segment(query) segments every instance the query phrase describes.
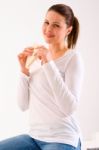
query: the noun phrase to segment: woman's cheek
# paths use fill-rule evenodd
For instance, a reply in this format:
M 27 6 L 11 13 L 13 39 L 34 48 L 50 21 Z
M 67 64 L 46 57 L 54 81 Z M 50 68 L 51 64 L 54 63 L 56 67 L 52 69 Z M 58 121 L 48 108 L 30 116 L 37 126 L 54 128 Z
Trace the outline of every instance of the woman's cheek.
M 44 26 L 42 26 L 42 32 L 44 36 L 45 34 L 45 30 L 46 30 Z

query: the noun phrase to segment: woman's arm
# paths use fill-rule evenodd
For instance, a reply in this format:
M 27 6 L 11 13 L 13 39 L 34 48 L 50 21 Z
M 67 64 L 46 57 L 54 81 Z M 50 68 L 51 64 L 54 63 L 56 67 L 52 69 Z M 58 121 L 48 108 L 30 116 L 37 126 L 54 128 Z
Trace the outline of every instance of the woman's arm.
M 49 82 L 51 88 L 53 92 L 55 97 L 55 101 L 59 108 L 66 116 L 72 114 L 75 110 L 77 106 L 80 94 L 82 84 L 83 76 L 83 67 L 81 57 L 80 57 L 77 52 L 76 55 L 73 56 L 68 64 L 65 74 L 65 80 L 64 82 L 59 71 L 57 67 L 53 61 L 50 61 L 50 62 L 43 65 L 43 68 Z
M 17 96 L 18 104 L 22 111 L 24 111 L 28 109 L 29 103 L 29 76 L 28 76 L 23 73 L 21 73 L 19 79 L 18 89 Z
M 17 95 L 18 103 L 21 109 L 24 111 L 27 109 L 28 109 L 29 101 L 29 80 L 30 76 L 29 78 L 30 73 L 29 72 L 29 68 L 26 67 L 26 64 L 28 56 L 32 56 L 33 54 L 34 48 L 32 47 L 27 47 L 29 48 L 25 48 L 22 53 L 19 54 L 18 57 L 19 62 L 21 71 L 20 77 L 19 78 L 18 91 Z

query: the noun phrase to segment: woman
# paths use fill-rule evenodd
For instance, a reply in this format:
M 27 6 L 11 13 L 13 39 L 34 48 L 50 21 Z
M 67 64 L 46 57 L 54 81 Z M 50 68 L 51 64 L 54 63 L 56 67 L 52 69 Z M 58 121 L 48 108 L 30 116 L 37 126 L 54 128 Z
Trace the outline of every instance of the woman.
M 69 6 L 62 4 L 57 4 L 50 7 L 47 12 L 45 18 L 44 22 L 42 26 L 42 32 L 45 40 L 48 45 L 48 48 L 42 45 L 36 47 L 35 55 L 36 59 L 34 63 L 29 67 L 26 66 L 27 60 L 33 53 L 35 49 L 32 47 L 26 48 L 23 52 L 18 55 L 18 61 L 19 59 L 21 69 L 20 82 L 18 90 L 18 101 L 19 105 L 22 110 L 29 110 L 30 126 L 30 130 L 28 135 L 22 135 L 5 140 L 0 143 L 0 150 L 23 150 L 21 149 L 32 150 L 81 150 L 80 137 L 80 130 L 75 120 L 74 114 L 77 108 L 79 100 L 82 83 L 83 75 L 83 69 L 82 60 L 78 51 L 74 49 L 77 42 L 78 35 L 79 31 L 79 23 L 72 10 Z

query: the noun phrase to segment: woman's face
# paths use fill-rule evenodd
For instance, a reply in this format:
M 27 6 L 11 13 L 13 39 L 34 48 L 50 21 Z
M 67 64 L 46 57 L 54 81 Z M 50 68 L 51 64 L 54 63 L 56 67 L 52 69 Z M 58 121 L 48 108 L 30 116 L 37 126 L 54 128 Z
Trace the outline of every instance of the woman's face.
M 64 40 L 68 32 L 68 30 L 65 19 L 63 16 L 58 13 L 54 11 L 48 11 L 45 18 L 42 28 L 43 35 L 45 40 L 48 44 L 58 44 L 62 42 L 64 42 Z

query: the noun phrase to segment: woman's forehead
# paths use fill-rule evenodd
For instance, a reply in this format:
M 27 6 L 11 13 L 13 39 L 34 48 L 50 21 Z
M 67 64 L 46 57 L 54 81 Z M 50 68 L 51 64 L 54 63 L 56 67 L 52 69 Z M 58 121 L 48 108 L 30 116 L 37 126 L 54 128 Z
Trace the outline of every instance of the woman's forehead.
M 46 20 L 55 22 L 59 23 L 62 22 L 66 22 L 64 16 L 63 16 L 60 14 L 54 11 L 48 11 L 45 17 Z

